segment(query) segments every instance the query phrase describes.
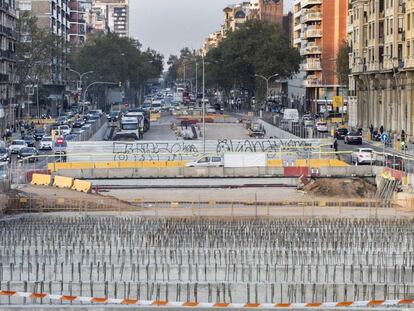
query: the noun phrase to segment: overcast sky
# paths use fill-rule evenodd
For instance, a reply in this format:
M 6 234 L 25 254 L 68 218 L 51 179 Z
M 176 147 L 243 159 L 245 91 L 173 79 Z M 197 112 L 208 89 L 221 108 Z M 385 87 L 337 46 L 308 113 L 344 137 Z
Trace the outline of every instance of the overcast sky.
M 241 0 L 130 0 L 130 36 L 136 38 L 146 47 L 150 47 L 162 53 L 167 59 L 170 54 L 178 54 L 181 48 L 187 46 L 193 49 L 197 49 L 201 48 L 205 38 L 211 33 L 219 29 L 223 21 L 223 14 L 222 9 L 228 4 L 241 2 Z M 285 11 L 290 9 L 293 5 L 293 0 L 285 0 Z

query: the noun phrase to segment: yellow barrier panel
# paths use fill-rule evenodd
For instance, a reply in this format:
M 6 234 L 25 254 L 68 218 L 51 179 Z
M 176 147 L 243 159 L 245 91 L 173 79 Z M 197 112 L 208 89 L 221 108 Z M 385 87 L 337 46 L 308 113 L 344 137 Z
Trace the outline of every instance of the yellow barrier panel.
M 346 167 L 351 166 L 345 162 L 341 160 L 336 159 L 332 159 L 329 161 L 329 165 L 333 167 Z
M 74 169 L 93 169 L 95 167 L 95 163 L 93 162 L 72 162 L 71 164 L 71 168 Z
M 52 178 L 51 175 L 41 174 L 33 174 L 31 184 L 33 185 L 37 185 L 50 186 L 52 182 Z
M 66 162 L 57 162 L 59 163 L 55 163 L 55 171 L 57 171 L 63 169 L 72 169 L 72 163 Z
M 143 161 L 142 164 L 142 168 L 163 168 L 167 167 L 167 165 L 166 161 Z
M 188 161 L 167 161 L 166 163 L 166 167 L 184 167 Z
M 48 163 L 48 170 L 52 172 L 55 172 L 55 164 L 53 163 Z
M 106 168 L 111 169 L 115 168 L 119 168 L 119 162 L 115 162 L 114 161 L 110 162 L 95 162 L 95 168 L 99 169 Z
M 281 160 L 268 160 L 267 162 L 269 167 L 282 167 L 283 165 L 283 161 Z
M 73 183 L 73 178 L 66 177 L 60 176 L 55 176 L 54 181 L 53 187 L 54 186 L 58 188 L 64 188 L 69 189 L 72 187 Z
M 77 191 L 80 192 L 89 193 L 92 189 L 92 183 L 88 181 L 81 180 L 75 179 L 74 182 L 72 189 Z

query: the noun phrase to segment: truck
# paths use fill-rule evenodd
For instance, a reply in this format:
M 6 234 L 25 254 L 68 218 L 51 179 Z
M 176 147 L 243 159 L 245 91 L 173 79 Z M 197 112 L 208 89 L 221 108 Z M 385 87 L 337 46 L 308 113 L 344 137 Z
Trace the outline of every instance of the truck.
M 194 161 L 187 163 L 185 167 L 218 167 L 233 168 L 256 167 L 267 167 L 267 153 L 225 153 L 222 155 L 205 155 L 200 157 Z
M 142 138 L 143 134 L 144 122 L 144 118 L 142 114 L 136 116 L 137 112 L 132 114 L 128 114 L 121 118 L 119 129 L 115 134 L 113 140 L 138 140 Z

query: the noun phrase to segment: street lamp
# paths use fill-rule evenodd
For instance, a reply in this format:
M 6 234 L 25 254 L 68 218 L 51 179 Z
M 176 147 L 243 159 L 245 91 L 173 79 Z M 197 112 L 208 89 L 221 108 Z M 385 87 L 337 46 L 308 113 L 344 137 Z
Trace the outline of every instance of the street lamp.
M 255 78 L 256 77 L 260 78 L 266 81 L 266 103 L 269 97 L 269 82 L 272 78 L 279 77 L 279 74 L 275 74 L 268 77 L 266 77 L 262 75 L 255 74 Z
M 94 73 L 94 71 L 90 71 L 82 73 L 79 72 L 70 68 L 68 68 L 69 71 L 74 73 L 78 75 L 79 77 L 79 83 L 77 87 L 78 89 L 82 89 L 82 81 L 84 76 L 88 74 Z
M 118 83 L 111 82 L 107 82 L 97 81 L 92 83 L 87 86 L 83 95 L 83 103 L 87 102 L 86 101 L 86 99 L 87 93 L 89 88 L 95 85 L 99 85 L 97 84 L 104 85 L 118 85 Z

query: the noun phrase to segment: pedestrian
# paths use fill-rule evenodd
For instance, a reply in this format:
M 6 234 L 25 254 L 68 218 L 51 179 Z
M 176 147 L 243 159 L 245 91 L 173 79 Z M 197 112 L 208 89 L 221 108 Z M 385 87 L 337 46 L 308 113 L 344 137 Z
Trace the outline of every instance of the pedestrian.
M 372 140 L 373 139 L 373 135 L 374 129 L 373 125 L 371 124 L 369 128 L 370 134 L 370 139 Z
M 383 125 L 381 125 L 380 130 L 380 131 L 381 136 L 384 132 L 384 128 Z
M 333 144 L 333 148 L 335 152 L 336 157 L 339 159 L 339 155 L 337 154 L 338 150 L 338 142 L 337 138 L 334 138 Z

